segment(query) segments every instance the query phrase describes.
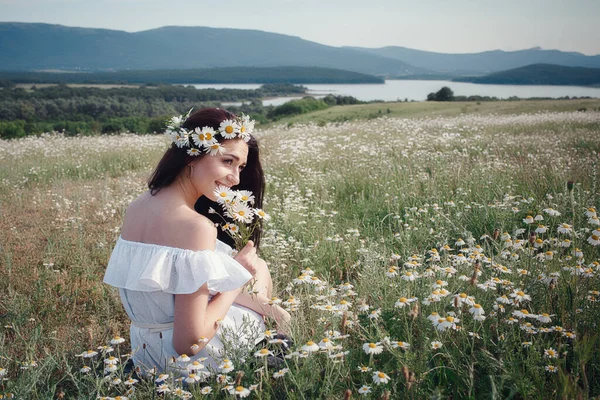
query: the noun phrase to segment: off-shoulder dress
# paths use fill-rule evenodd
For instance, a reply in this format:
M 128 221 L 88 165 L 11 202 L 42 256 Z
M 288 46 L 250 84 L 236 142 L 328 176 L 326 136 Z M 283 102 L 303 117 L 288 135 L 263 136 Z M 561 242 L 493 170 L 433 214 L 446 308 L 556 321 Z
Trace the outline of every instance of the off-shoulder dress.
M 232 248 L 217 239 L 215 251 L 209 250 L 195 251 L 161 245 L 130 241 L 119 237 L 110 258 L 104 278 L 104 282 L 118 288 L 122 303 L 131 321 L 130 334 L 134 363 L 143 373 L 153 367 L 162 373 L 177 365 L 172 363 L 172 359 L 179 356 L 172 343 L 175 295 L 195 293 L 206 282 L 211 295 L 239 288 L 251 279 L 250 273 L 231 256 Z M 202 350 L 192 357 L 191 361 L 204 357 L 208 358 L 203 362 L 208 366 L 216 367 L 223 357 L 232 357 L 225 352 L 233 345 L 236 351 L 249 350 L 262 340 L 265 327 L 263 317 L 252 310 L 234 303 L 221 323 L 216 335 L 210 340 Z

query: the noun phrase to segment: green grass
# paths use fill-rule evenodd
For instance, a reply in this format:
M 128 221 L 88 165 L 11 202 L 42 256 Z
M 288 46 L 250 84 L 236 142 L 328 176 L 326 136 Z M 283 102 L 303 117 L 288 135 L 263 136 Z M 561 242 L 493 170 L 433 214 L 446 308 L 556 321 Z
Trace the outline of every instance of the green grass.
M 404 118 L 421 118 L 439 116 L 456 116 L 464 114 L 515 114 L 532 113 L 541 111 L 566 112 L 584 109 L 591 111 L 600 110 L 600 99 L 583 99 L 581 100 L 531 100 L 491 102 L 393 102 L 338 106 L 308 114 L 285 118 L 278 121 L 274 124 L 301 123 L 307 123 L 312 122 L 316 123 L 339 122 L 369 119 L 385 116 Z
M 349 389 L 355 399 L 362 384 L 370 386 L 369 398 L 528 398 L 592 398 L 600 396 L 600 350 L 598 334 L 600 275 L 600 249 L 587 241 L 596 227 L 584 213 L 591 207 L 600 208 L 598 184 L 600 136 L 598 101 L 468 103 L 403 103 L 334 107 L 258 131 L 268 183 L 265 208 L 272 216 L 262 241 L 261 255 L 270 265 L 279 298 L 285 300 L 292 294 L 301 304 L 293 310 L 292 332 L 297 350 L 310 339 L 317 343 L 332 329 L 350 335 L 333 341 L 349 353 L 337 360 L 322 352 L 288 362 L 289 373 L 277 380 L 250 356 L 243 362 L 234 359 L 236 370 L 228 374 L 242 386 L 260 385 L 251 398 L 274 399 L 343 398 Z M 144 190 L 145 180 L 165 148 L 161 137 L 143 135 L 68 138 L 46 137 L 0 142 L 0 204 L 3 215 L 0 226 L 0 367 L 8 371 L 0 383 L 0 395 L 12 393 L 18 398 L 92 398 L 127 394 L 128 386 L 103 381 L 103 356 L 85 360 L 75 355 L 105 344 L 115 335 L 128 337 L 128 320 L 115 291 L 101 282 L 127 204 Z M 186 388 L 197 398 L 232 398 L 213 377 L 205 383 Z M 479 322 L 472 317 L 467 306 L 456 307 L 454 295 L 464 292 L 484 307 L 487 318 Z M 461 330 L 438 331 L 427 317 L 434 311 L 445 317 L 455 311 Z M 370 356 L 363 351 L 364 343 L 383 342 L 386 337 L 411 344 L 407 351 L 385 344 L 383 353 Z M 308 267 L 324 282 L 322 290 L 292 282 Z M 512 324 L 509 318 L 520 309 L 551 315 L 551 324 L 528 318 Z M 154 383 L 142 379 L 129 398 L 156 398 Z M 542 215 L 549 231 L 529 240 L 536 226 L 525 225 L 524 217 Z M 503 294 L 509 297 L 519 289 L 531 296 L 531 301 L 505 305 L 495 300 Z M 332 313 L 313 306 L 339 305 L 342 300 L 352 303 L 348 313 Z M 376 385 L 371 377 L 375 370 L 388 374 L 391 383 Z M 401 297 L 419 299 L 405 308 L 394 306 Z M 508 246 L 502 234 L 509 233 L 513 244 L 522 239 L 522 248 Z M 575 234 L 559 233 L 558 226 L 568 222 Z M 411 270 L 422 277 L 411 282 L 401 277 Z M 109 378 L 129 379 L 121 368 Z M 555 218 L 542 211 L 551 207 L 562 214 Z M 573 241 L 568 249 L 557 245 L 567 237 Z M 199 393 L 204 385 L 214 389 L 208 397 Z M 543 239 L 542 251 L 533 247 L 534 238 Z M 23 363 L 34 360 L 37 366 L 22 370 Z M 369 312 L 381 309 L 378 319 L 369 319 Z M 84 364 L 93 368 L 87 375 L 79 371 Z M 437 291 L 435 285 L 446 285 L 447 295 Z M 439 350 L 431 349 L 433 340 L 443 343 Z M 406 264 L 414 255 L 421 266 Z M 127 342 L 114 351 L 129 352 Z M 545 356 L 549 350 L 557 350 L 557 358 Z M 180 386 L 171 378 L 168 383 L 172 390 Z M 370 307 L 366 313 L 357 308 L 363 303 Z M 399 276 L 386 276 L 392 266 Z M 556 113 L 584 108 L 587 112 Z M 358 371 L 361 365 L 372 369 L 367 373 Z M 471 245 L 456 245 L 460 237 Z M 464 263 L 457 255 L 462 252 L 468 258 Z M 529 321 L 537 333 L 527 332 Z

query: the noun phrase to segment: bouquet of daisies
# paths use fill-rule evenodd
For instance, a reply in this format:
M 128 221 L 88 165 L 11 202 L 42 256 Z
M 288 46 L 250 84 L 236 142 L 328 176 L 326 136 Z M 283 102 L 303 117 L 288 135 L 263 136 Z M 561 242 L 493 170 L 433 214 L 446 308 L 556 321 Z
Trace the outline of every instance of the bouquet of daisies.
M 252 191 L 242 190 L 233 190 L 224 186 L 218 186 L 215 190 L 217 201 L 223 208 L 223 215 L 211 208 L 208 212 L 218 214 L 224 222 L 221 225 L 222 230 L 227 232 L 234 240 L 236 249 L 241 249 L 248 242 L 254 231 L 259 225 L 259 220 L 269 221 L 270 216 L 260 209 L 252 207 L 255 199 Z M 227 221 L 224 216 L 228 218 L 234 222 Z

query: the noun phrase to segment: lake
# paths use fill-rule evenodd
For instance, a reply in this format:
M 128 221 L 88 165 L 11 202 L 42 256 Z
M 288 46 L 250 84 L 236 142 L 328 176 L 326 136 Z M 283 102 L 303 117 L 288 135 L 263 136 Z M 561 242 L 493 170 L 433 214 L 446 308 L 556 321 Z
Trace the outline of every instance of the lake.
M 382 100 L 387 101 L 409 100 L 421 101 L 426 100 L 427 95 L 432 92 L 436 92 L 444 86 L 450 87 L 456 95 L 462 95 L 466 96 L 477 95 L 504 98 L 515 96 L 522 98 L 537 97 L 545 97 L 556 98 L 568 96 L 573 97 L 588 97 L 600 98 L 600 88 L 593 88 L 576 86 L 524 85 L 490 85 L 445 81 L 407 80 L 388 80 L 383 84 L 304 84 L 308 89 L 308 94 L 315 97 L 323 97 L 328 94 L 352 96 L 362 101 Z M 220 89 L 224 88 L 245 89 L 254 89 L 259 88 L 261 84 L 191 84 L 198 89 L 209 88 Z M 297 97 L 281 97 L 262 101 L 264 105 L 279 105 Z M 233 105 L 239 103 L 227 103 Z

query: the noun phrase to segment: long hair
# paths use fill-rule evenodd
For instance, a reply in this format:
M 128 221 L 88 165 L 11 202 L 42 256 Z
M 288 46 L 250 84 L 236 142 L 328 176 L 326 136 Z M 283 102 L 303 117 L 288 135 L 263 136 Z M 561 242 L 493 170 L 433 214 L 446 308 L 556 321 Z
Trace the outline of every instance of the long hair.
M 204 153 L 197 156 L 188 156 L 186 148 L 180 148 L 173 144 L 165 153 L 148 180 L 148 187 L 152 195 L 156 195 L 160 190 L 172 184 L 185 170 L 187 166 L 205 156 Z M 253 136 L 247 143 L 248 151 L 246 166 L 240 174 L 240 183 L 232 189 L 252 191 L 255 197 L 254 207 L 262 209 L 265 184 L 264 174 L 260 161 L 258 142 Z M 207 126 L 217 130 L 222 121 L 237 117 L 228 111 L 217 108 L 205 108 L 197 111 L 189 116 L 182 126 L 188 130 L 193 130 L 198 127 L 202 128 Z M 196 202 L 194 207 L 196 211 L 216 223 L 222 222 L 218 215 L 208 213 L 209 207 L 220 211 L 220 206 L 206 197 L 202 195 Z M 251 238 L 258 249 L 262 231 L 261 221 L 254 231 Z M 233 239 L 225 232 L 218 230 L 218 239 L 230 245 L 234 244 Z M 220 143 L 226 140 L 220 135 L 215 136 Z

